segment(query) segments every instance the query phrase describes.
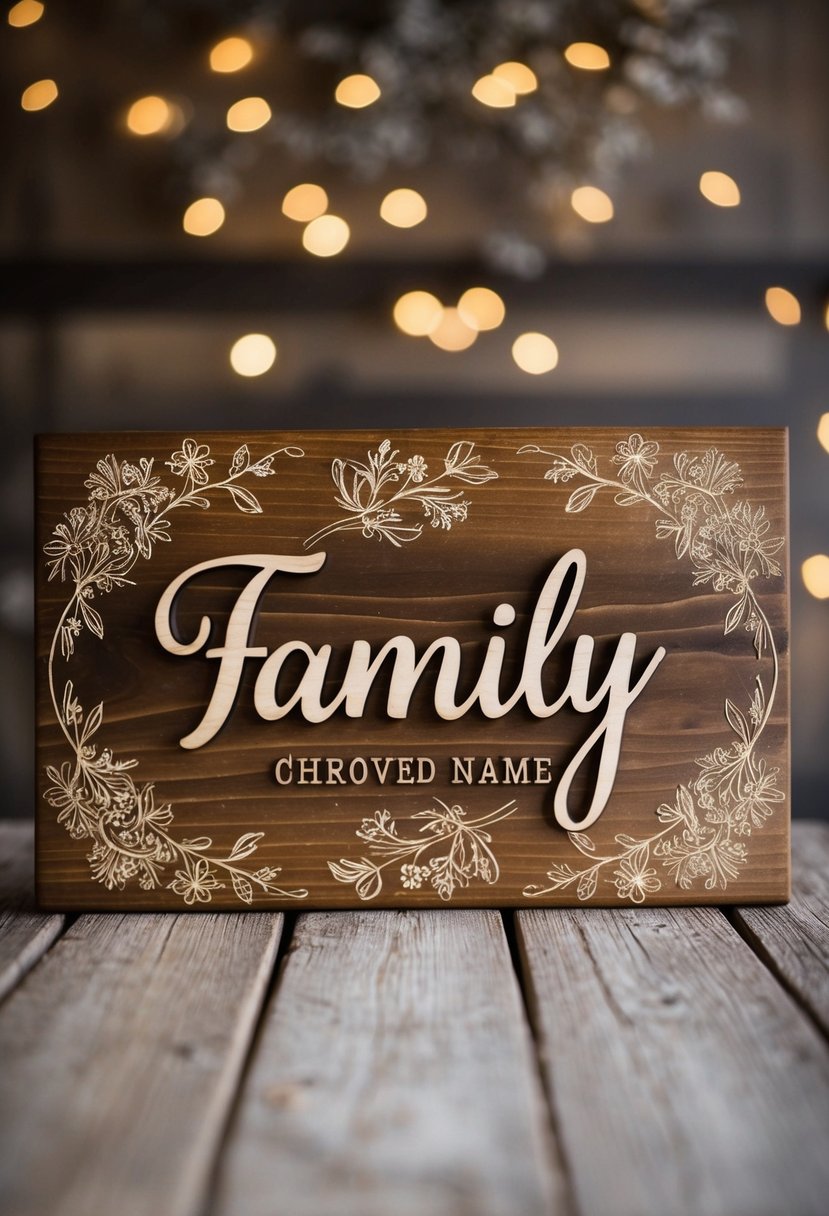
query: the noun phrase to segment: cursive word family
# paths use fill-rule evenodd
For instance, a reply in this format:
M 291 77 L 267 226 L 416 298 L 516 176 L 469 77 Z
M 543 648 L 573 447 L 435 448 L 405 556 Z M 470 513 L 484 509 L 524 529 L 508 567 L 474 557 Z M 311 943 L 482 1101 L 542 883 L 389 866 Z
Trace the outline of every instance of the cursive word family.
M 381 684 L 386 691 L 385 713 L 390 719 L 406 719 L 417 686 L 427 683 L 427 670 L 434 662 L 433 705 L 437 718 L 452 722 L 475 710 L 488 719 L 499 719 L 521 706 L 537 719 L 548 719 L 568 705 L 577 713 L 597 716 L 591 732 L 567 764 L 557 784 L 554 799 L 554 818 L 566 830 L 581 831 L 596 821 L 606 807 L 616 776 L 627 712 L 650 681 L 666 653 L 663 647 L 656 648 L 636 680 L 632 679 L 638 637 L 633 633 L 622 633 L 607 665 L 596 672 L 593 636 L 582 634 L 575 640 L 564 685 L 551 690 L 548 663 L 577 610 L 588 567 L 582 550 L 573 548 L 553 564 L 529 618 L 520 672 L 508 696 L 501 696 L 507 643 L 504 634 L 516 621 L 515 607 L 500 602 L 492 612 L 493 635 L 489 638 L 472 691 L 460 700 L 462 643 L 453 636 L 439 636 L 419 654 L 412 638 L 401 633 L 375 649 L 364 639 L 353 640 L 337 690 L 325 699 L 334 649 L 329 643 L 315 648 L 298 638 L 284 641 L 271 651 L 251 636 L 260 602 L 276 575 L 312 575 L 322 568 L 326 555 L 243 554 L 224 557 L 194 565 L 176 577 L 160 597 L 155 616 L 156 635 L 164 650 L 177 656 L 193 656 L 204 650 L 204 658 L 219 661 L 210 701 L 199 724 L 179 741 L 183 748 L 196 749 L 208 743 L 227 722 L 236 700 L 246 663 L 262 659 L 254 684 L 253 707 L 263 721 L 278 721 L 294 711 L 309 723 L 323 723 L 339 712 L 352 719 L 363 718 L 372 688 Z M 222 645 L 206 648 L 214 626 L 210 618 L 203 616 L 195 635 L 187 641 L 175 636 L 173 619 L 176 597 L 196 575 L 223 567 L 247 567 L 252 573 L 227 616 Z M 595 775 L 590 804 L 584 816 L 574 821 L 567 800 L 575 775 L 589 763 Z M 286 664 L 298 656 L 303 669 L 290 694 L 280 701 L 280 676 Z

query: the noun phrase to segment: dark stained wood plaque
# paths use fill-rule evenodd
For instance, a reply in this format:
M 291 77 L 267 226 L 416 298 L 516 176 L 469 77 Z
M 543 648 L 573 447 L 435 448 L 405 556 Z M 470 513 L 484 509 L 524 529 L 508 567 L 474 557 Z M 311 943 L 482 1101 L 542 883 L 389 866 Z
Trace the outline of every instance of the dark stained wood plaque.
M 41 437 L 38 443 L 38 894 L 50 909 L 148 909 L 685 904 L 784 901 L 789 887 L 787 452 L 784 430 L 663 428 L 641 434 L 615 428 L 373 432 L 117 433 Z

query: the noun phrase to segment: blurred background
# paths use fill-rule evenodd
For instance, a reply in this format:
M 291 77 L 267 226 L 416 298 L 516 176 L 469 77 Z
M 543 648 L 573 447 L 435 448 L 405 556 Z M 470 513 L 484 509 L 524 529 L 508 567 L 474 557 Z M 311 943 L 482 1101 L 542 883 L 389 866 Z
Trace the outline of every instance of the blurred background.
M 524 425 L 787 425 L 791 428 L 794 814 L 825 815 L 829 767 L 829 313 L 829 7 L 824 0 L 262 0 L 112 0 L 98 3 L 22 0 L 1 10 L 0 391 L 2 395 L 0 625 L 2 763 L 7 790 L 0 814 L 32 815 L 32 434 L 49 430 Z

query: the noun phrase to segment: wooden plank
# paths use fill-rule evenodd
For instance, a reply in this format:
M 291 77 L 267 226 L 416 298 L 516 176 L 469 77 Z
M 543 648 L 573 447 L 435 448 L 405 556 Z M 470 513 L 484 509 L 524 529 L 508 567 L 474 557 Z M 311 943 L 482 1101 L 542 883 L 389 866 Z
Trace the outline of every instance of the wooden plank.
M 120 1216 L 189 1216 L 200 1209 L 217 1141 L 221 1135 L 274 961 L 282 920 L 281 913 L 248 915 L 81 916 L 0 1011 L 0 1209 L 21 1216 L 88 1216 L 92 1213 L 118 1212 Z
M 180 911 L 196 886 L 213 907 L 237 911 L 251 902 L 284 909 L 600 905 L 780 902 L 789 892 L 788 735 L 787 461 L 785 431 L 754 428 L 657 428 L 644 434 L 618 428 L 119 433 L 40 436 L 37 461 L 38 893 L 44 906 L 61 911 Z
M 336 1212 L 338 1216 L 515 1216 L 567 1211 L 565 1185 L 548 1132 L 547 1114 L 500 915 L 487 911 L 306 914 L 300 917 L 275 1000 L 269 1011 L 220 1172 L 211 1216 L 270 1216 L 276 1209 L 299 1216 Z
M 792 824 L 792 898 L 788 906 L 776 908 L 748 907 L 734 909 L 734 919 L 739 930 L 802 1004 L 808 1009 L 825 1031 L 829 1034 L 829 823 L 796 821 Z
M 829 1050 L 811 1023 L 721 914 L 713 910 L 607 910 L 520 911 L 517 918 L 532 1015 L 541 1043 L 544 1074 L 578 1210 L 584 1216 L 781 1216 L 823 1216 L 829 1191 L 829 1161 L 825 1141 L 829 1117 Z
M 34 861 L 33 824 L 23 821 L 0 822 L 0 1000 L 12 989 L 55 940 L 63 927 L 64 917 L 59 914 L 47 914 L 37 911 L 34 900 Z

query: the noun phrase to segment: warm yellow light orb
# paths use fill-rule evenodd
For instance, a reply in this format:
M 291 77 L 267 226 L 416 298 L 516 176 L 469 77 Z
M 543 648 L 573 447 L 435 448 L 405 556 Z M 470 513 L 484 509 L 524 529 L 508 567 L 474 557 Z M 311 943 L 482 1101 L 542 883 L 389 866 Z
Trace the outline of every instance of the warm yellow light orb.
M 507 108 L 516 105 L 516 92 L 513 86 L 504 79 L 499 78 L 493 74 L 489 74 L 478 79 L 472 87 L 472 96 L 480 103 L 492 108 Z
M 608 194 L 599 188 L 591 186 L 583 186 L 575 188 L 571 195 L 571 205 L 574 211 L 584 220 L 591 223 L 605 223 L 611 221 L 614 215 L 614 206 L 612 200 Z
M 45 109 L 55 101 L 58 96 L 58 87 L 53 79 L 42 79 L 28 86 L 22 94 L 20 103 L 23 110 L 34 112 Z
M 457 308 L 449 307 L 444 309 L 438 325 L 428 333 L 428 337 L 436 346 L 445 351 L 456 352 L 465 350 L 472 346 L 477 338 L 477 330 L 468 325 L 461 316 Z
M 131 104 L 127 112 L 126 121 L 127 128 L 133 135 L 146 136 L 164 133 L 172 124 L 174 117 L 173 107 L 161 96 L 153 95 L 148 95 L 137 100 Z
M 231 348 L 229 358 L 231 366 L 238 375 L 246 377 L 256 377 L 264 374 L 272 367 L 277 357 L 277 347 L 269 336 L 259 333 L 251 333 L 239 338 Z
M 416 289 L 401 296 L 394 305 L 393 316 L 396 325 L 405 334 L 418 337 L 427 336 L 437 328 L 443 315 L 443 306 L 433 294 Z
M 229 129 L 236 132 L 253 132 L 265 126 L 270 120 L 272 115 L 270 107 L 266 100 L 261 97 L 254 96 L 242 99 L 231 105 L 227 112 L 226 122 Z
M 211 197 L 204 197 L 194 201 L 188 206 L 182 218 L 182 224 L 184 231 L 190 235 L 204 237 L 211 235 L 221 227 L 225 220 L 225 211 L 223 205 L 218 199 Z
M 398 228 L 409 228 L 417 225 L 425 220 L 428 211 L 426 202 L 420 193 L 410 188 L 398 188 L 388 193 L 384 198 L 380 207 L 380 216 L 387 223 Z
M 302 244 L 308 252 L 320 257 L 334 256 L 344 249 L 350 239 L 350 230 L 346 221 L 337 215 L 323 214 L 308 223 L 303 232 Z
M 778 286 L 774 286 L 767 289 L 765 293 L 765 304 L 770 316 L 779 324 L 785 326 L 795 326 L 801 321 L 801 308 L 797 297 L 788 289 Z
M 517 337 L 512 346 L 512 356 L 517 366 L 527 374 L 538 375 L 552 371 L 557 365 L 559 357 L 558 350 L 552 339 L 545 335 L 537 332 L 526 332 Z
M 458 311 L 464 323 L 479 331 L 493 330 L 502 324 L 505 316 L 505 305 L 500 296 L 494 291 L 485 287 L 472 287 L 463 293 L 458 303 Z
M 219 73 L 234 73 L 249 65 L 253 57 L 253 47 L 247 39 L 235 35 L 222 40 L 211 49 L 209 56 L 209 64 L 212 71 Z
M 535 72 L 524 63 L 513 61 L 509 61 L 500 64 L 493 69 L 492 76 L 503 81 L 518 95 L 527 95 L 538 89 L 538 80 Z
M 699 182 L 699 188 L 702 195 L 714 205 L 726 208 L 739 206 L 741 199 L 740 190 L 735 180 L 728 174 L 718 171 L 707 171 L 701 174 Z
M 819 441 L 826 451 L 829 452 L 829 413 L 824 413 L 820 418 L 817 429 L 817 436 Z
M 335 99 L 340 105 L 350 108 L 364 108 L 376 102 L 381 96 L 380 87 L 372 77 L 364 74 L 352 74 L 340 81 L 335 90 Z
M 801 568 L 803 581 L 810 594 L 819 599 L 829 599 L 829 556 L 821 554 L 810 557 L 804 561 Z
M 13 5 L 7 15 L 8 24 L 16 28 L 22 28 L 34 24 L 42 17 L 46 6 L 38 0 L 20 0 L 20 2 Z
M 610 67 L 610 58 L 608 53 L 604 48 L 597 44 L 589 42 L 574 42 L 567 47 L 564 52 L 564 57 L 570 65 L 582 70 L 595 71 L 605 70 Z
M 287 191 L 282 202 L 282 212 L 287 218 L 299 222 L 307 223 L 325 213 L 328 206 L 328 196 L 326 192 L 321 186 L 311 183 L 302 183 Z

